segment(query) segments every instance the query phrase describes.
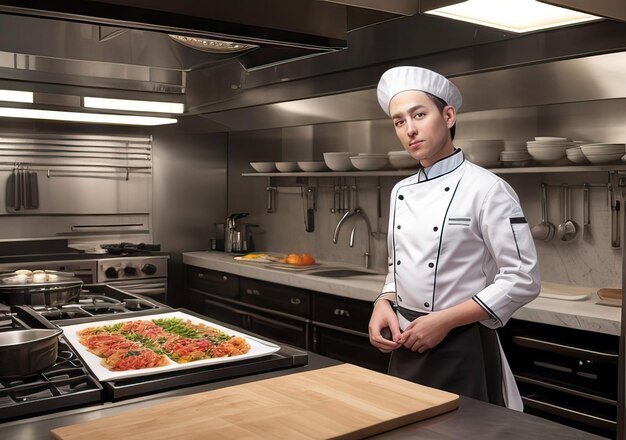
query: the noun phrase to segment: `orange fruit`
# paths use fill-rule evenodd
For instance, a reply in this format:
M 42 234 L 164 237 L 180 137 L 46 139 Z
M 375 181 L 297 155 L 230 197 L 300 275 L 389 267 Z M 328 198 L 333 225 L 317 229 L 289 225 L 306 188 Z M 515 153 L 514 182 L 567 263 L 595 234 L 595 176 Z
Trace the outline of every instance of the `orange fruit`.
M 307 253 L 304 253 L 300 255 L 301 264 L 304 265 L 310 265 L 315 264 L 315 260 L 313 256 Z
M 297 254 L 289 254 L 288 256 L 287 254 L 286 260 L 287 264 L 298 265 L 300 264 L 300 256 Z

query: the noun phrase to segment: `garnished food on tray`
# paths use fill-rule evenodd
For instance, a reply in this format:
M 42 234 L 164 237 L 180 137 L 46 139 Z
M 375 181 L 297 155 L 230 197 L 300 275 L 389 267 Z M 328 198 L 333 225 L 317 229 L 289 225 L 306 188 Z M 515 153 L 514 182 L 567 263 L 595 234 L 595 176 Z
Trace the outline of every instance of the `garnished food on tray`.
M 260 252 L 254 252 L 241 256 L 234 257 L 236 258 L 234 259 L 261 262 L 270 262 L 298 266 L 308 266 L 316 263 L 315 258 L 311 255 L 307 253 L 303 253 L 299 254 L 295 253 L 290 253 L 284 257 L 280 257 Z
M 106 368 L 113 371 L 123 371 L 157 367 L 168 365 L 171 361 L 182 364 L 199 360 L 221 357 L 235 356 L 247 353 L 251 347 L 242 337 L 230 335 L 218 329 L 201 323 L 195 324 L 187 319 L 173 317 L 147 320 L 136 320 L 97 327 L 91 327 L 78 331 L 79 342 L 89 351 L 102 359 L 101 364 Z

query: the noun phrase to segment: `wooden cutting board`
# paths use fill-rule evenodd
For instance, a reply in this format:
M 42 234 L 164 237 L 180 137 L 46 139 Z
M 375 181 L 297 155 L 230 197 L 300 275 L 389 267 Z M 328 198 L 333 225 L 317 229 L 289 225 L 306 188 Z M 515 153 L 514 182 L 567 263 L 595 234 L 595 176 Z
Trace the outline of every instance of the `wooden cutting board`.
M 187 396 L 165 403 L 101 419 L 55 429 L 51 431 L 54 439 L 69 440 L 91 438 L 100 440 L 167 439 L 177 438 L 192 439 L 226 439 L 230 438 L 269 439 L 325 439 L 329 438 L 356 439 L 364 438 L 456 409 L 459 405 L 457 395 L 416 384 L 349 364 L 335 366 L 258 381 Z

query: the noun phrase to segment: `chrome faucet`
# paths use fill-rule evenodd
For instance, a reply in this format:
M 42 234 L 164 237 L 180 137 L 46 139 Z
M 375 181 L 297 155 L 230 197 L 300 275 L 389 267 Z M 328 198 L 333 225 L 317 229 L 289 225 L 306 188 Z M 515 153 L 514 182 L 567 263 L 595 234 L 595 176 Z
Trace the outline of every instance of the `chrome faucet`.
M 360 218 L 366 226 L 366 249 L 364 254 L 365 262 L 365 268 L 369 270 L 370 244 L 371 228 L 368 219 L 360 208 L 356 208 L 352 211 L 347 211 L 339 221 L 337 224 L 333 237 L 333 243 L 336 244 L 338 239 L 339 232 L 343 224 L 345 224 L 348 219 L 353 218 Z M 352 229 L 350 235 L 349 242 L 349 246 L 352 247 L 354 246 L 354 239 L 356 228 L 356 224 Z

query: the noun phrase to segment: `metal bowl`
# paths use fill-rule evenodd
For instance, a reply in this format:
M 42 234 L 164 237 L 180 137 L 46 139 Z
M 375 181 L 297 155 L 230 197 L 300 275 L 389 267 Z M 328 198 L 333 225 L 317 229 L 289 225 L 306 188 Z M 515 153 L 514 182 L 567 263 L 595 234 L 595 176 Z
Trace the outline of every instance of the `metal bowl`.
M 52 306 L 61 305 L 73 302 L 77 299 L 81 292 L 83 283 L 81 279 L 68 274 L 51 271 L 45 271 L 39 273 L 45 273 L 52 276 L 53 281 L 43 282 L 32 282 L 32 276 L 21 277 L 22 274 L 12 273 L 0 275 L 0 302 L 9 305 L 21 305 Z
M 28 376 L 36 373 L 54 364 L 58 353 L 58 337 L 63 331 L 59 329 L 28 329 L 26 330 L 18 330 L 0 333 L 0 377 L 7 378 Z

